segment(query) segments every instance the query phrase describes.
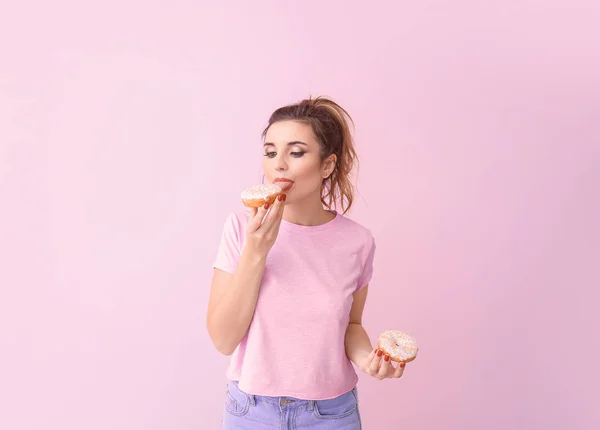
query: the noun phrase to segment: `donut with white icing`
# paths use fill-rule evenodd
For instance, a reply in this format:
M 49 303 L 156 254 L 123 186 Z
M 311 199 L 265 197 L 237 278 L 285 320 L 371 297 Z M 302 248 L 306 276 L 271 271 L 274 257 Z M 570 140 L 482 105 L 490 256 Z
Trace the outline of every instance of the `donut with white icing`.
M 260 184 L 244 189 L 241 194 L 241 199 L 244 205 L 248 207 L 258 208 L 266 204 L 266 203 L 273 204 L 278 195 L 282 192 L 282 188 L 274 184 Z
M 400 363 L 408 363 L 416 358 L 418 350 L 418 346 L 416 341 L 414 338 L 403 332 L 392 330 L 387 330 L 380 334 L 378 341 L 378 349 L 390 357 L 391 360 Z

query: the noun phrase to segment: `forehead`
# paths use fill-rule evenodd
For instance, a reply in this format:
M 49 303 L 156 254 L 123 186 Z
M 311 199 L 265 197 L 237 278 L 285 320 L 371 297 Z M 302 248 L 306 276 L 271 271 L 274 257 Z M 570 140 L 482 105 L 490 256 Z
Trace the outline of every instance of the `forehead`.
M 270 126 L 265 136 L 265 142 L 277 144 L 286 144 L 293 141 L 300 141 L 312 146 L 317 144 L 312 128 L 309 124 L 303 122 L 287 120 L 288 121 L 280 121 L 275 123 Z

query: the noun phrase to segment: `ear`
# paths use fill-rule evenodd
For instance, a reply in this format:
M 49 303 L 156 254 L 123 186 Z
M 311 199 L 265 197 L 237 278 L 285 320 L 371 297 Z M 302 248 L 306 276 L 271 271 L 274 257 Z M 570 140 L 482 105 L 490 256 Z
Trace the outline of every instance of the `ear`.
M 331 175 L 335 168 L 337 160 L 337 156 L 334 154 L 332 154 L 324 160 L 322 167 L 322 175 L 324 179 L 328 178 Z

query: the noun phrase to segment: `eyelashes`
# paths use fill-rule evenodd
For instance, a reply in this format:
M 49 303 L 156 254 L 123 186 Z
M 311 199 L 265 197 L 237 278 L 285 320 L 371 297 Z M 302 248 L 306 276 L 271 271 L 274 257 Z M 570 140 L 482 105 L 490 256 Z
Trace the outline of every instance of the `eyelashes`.
M 304 151 L 299 151 L 295 152 L 292 152 L 290 153 L 293 157 L 298 158 L 302 157 L 305 153 Z M 264 156 L 270 158 L 274 158 L 276 154 L 276 152 L 268 152 L 264 154 Z

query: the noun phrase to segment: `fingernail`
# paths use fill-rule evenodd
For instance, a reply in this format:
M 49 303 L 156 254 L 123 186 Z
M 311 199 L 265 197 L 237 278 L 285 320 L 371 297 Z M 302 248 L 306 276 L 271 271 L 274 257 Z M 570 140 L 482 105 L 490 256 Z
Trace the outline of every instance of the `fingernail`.
M 383 353 L 383 351 L 379 350 L 378 349 L 377 356 L 381 357 Z
M 278 194 L 278 200 L 281 201 L 285 198 L 284 197 L 281 193 L 279 196 Z
M 384 358 L 384 359 L 386 362 L 390 360 L 389 354 L 388 356 L 387 354 Z
M 400 367 L 403 368 L 405 367 L 405 363 L 401 362 L 403 363 L 400 363 Z
M 270 205 L 268 204 L 270 203 L 265 203 L 264 208 L 267 209 L 268 209 Z

